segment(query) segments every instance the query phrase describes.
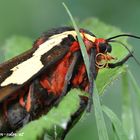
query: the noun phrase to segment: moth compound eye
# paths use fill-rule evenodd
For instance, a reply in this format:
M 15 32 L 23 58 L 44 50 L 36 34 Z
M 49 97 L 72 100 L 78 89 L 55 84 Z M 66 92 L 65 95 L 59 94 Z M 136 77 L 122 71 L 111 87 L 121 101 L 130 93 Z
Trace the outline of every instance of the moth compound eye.
M 99 43 L 99 50 L 102 54 L 103 53 L 107 51 L 107 44 L 103 43 Z
M 107 52 L 111 53 L 110 52 L 112 51 L 112 47 L 109 43 L 107 46 Z

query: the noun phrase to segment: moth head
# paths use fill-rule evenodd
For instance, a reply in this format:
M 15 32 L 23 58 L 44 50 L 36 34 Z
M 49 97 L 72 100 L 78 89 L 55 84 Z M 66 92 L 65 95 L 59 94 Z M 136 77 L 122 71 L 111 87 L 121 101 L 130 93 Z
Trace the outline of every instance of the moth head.
M 97 53 L 111 53 L 112 49 L 112 47 L 105 39 L 101 38 L 97 38 L 95 41 L 95 45 Z
M 98 68 L 102 68 L 107 66 L 108 62 L 116 58 L 114 58 L 114 57 L 109 54 L 112 52 L 112 47 L 105 39 L 101 38 L 96 38 L 95 41 L 94 45 L 95 45 L 96 56 L 95 57 L 96 65 Z

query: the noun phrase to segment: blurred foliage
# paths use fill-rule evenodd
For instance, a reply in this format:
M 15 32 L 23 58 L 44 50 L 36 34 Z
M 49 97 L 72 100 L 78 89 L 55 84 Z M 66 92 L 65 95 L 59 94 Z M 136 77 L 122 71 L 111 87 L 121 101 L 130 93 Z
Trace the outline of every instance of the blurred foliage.
M 30 39 L 26 37 L 18 36 L 14 36 L 9 39 L 7 39 L 4 45 L 3 44 L 1 48 L 2 52 L 3 58 L 2 57 L 3 61 L 5 61 L 13 57 L 18 55 L 22 52 L 28 50 L 30 47 L 31 49 L 32 44 L 33 44 L 31 39 Z
M 48 121 L 45 122 L 46 118 L 44 121 L 45 116 L 39 120 L 35 121 L 31 123 L 21 130 L 20 129 L 19 133 L 27 133 L 29 132 L 33 135 L 27 135 L 23 137 L 25 139 L 34 139 L 37 137 L 41 137 L 43 133 L 47 131 L 47 134 L 51 133 L 51 137 L 53 133 L 54 134 L 52 130 L 53 126 L 56 125 L 62 126 L 62 121 L 65 120 L 65 124 L 67 124 L 67 123 L 70 119 L 71 114 L 73 114 L 73 106 L 75 109 L 79 107 L 78 106 L 79 102 L 77 97 L 72 94 L 73 93 L 77 91 L 72 91 L 70 98 L 68 98 L 62 102 L 62 105 L 64 101 L 64 105 L 60 108 L 56 109 L 52 109 L 46 117 Z M 31 45 L 31 40 L 25 37 L 19 37 L 14 36 L 6 41 L 5 45 L 2 46 L 3 54 L 5 55 L 5 59 L 8 59 L 28 49 Z M 112 26 L 107 25 L 95 18 L 91 18 L 89 19 L 84 21 L 78 24 L 80 27 L 86 27 L 92 32 L 93 28 L 95 33 L 99 34 L 101 36 L 106 36 L 106 38 L 113 35 L 122 33 L 121 32 L 121 31 L 116 28 Z M 104 69 L 99 72 L 99 74 L 97 78 L 97 86 L 100 93 L 101 94 L 103 94 L 104 89 L 112 82 L 121 74 L 126 71 L 124 67 L 119 67 L 121 68 L 109 69 Z M 113 44 L 113 50 L 112 55 L 116 57 L 118 57 L 118 61 L 122 59 L 123 57 L 127 55 L 128 51 L 120 46 L 114 47 L 117 45 Z M 122 131 L 122 127 L 120 125 L 120 121 L 116 121 L 114 125 L 115 125 L 117 129 L 117 131 L 121 136 L 122 133 L 124 136 L 123 132 L 119 131 L 118 130 L 121 128 Z M 112 118 L 113 122 L 116 120 L 120 120 L 115 118 L 117 117 L 114 115 L 115 117 Z M 99 111 L 98 109 L 99 105 L 96 106 L 96 103 L 95 106 L 95 110 Z M 126 43 L 126 39 L 124 39 L 119 40 Z M 21 137 L 15 137 L 15 139 L 21 139 L 23 138 Z M 95 117 L 99 119 L 98 123 L 100 120 L 101 113 L 100 116 Z M 106 109 L 108 114 L 113 114 Z M 66 105 L 65 102 L 70 103 L 70 105 Z M 56 133 L 61 134 L 60 129 L 59 127 L 59 132 Z M 37 129 L 37 131 L 34 131 L 33 127 Z M 66 114 L 67 118 L 64 119 L 65 114 Z M 101 128 L 103 125 L 102 123 L 99 127 Z M 105 35 L 108 31 L 110 34 Z M 8 51 L 11 50 L 12 48 L 12 51 Z M 101 29 L 102 32 L 100 32 Z M 66 107 L 69 106 L 69 108 Z M 76 103 L 77 105 L 74 104 Z M 62 135 L 57 135 L 60 136 Z M 100 26 L 100 30 L 99 29 Z

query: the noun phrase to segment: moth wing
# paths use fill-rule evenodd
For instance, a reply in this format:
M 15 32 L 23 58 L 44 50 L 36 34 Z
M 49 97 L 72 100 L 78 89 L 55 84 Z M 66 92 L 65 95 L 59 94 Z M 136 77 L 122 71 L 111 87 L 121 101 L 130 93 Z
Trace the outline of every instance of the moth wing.
M 52 65 L 53 65 L 57 62 L 62 58 L 63 58 L 65 54 L 69 51 L 69 44 L 64 44 L 63 42 L 63 45 L 54 46 L 54 47 L 42 55 L 38 59 L 39 56 L 34 57 L 34 54 L 37 50 L 37 48 L 33 48 L 22 54 L 0 65 L 0 102 L 17 91 L 17 90 L 21 89 L 24 85 L 29 84 L 39 76 L 43 73 L 41 72 L 47 71 L 47 68 Z M 34 70 L 35 69 L 37 70 Z

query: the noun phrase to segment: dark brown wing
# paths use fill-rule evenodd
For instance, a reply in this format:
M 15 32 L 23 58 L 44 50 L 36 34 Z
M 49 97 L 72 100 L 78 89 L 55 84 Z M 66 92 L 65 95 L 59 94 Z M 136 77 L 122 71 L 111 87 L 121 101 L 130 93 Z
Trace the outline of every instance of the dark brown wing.
M 24 85 L 28 84 L 39 76 L 45 71 L 47 71 L 47 68 L 52 65 L 53 65 L 57 62 L 62 58 L 63 58 L 65 54 L 69 51 L 69 48 L 73 41 L 74 40 L 70 40 L 67 36 L 67 38 L 64 38 L 62 42 L 59 44 L 55 46 L 51 49 L 42 55 L 41 54 L 40 61 L 42 63 L 43 67 L 40 69 L 34 74 L 29 77 L 21 84 L 19 84 L 18 81 L 25 76 L 29 74 L 28 73 L 27 71 L 22 73 L 17 77 L 16 76 L 17 82 L 17 83 L 11 82 L 11 83 L 6 82 L 6 81 L 14 72 L 11 70 L 18 65 L 22 64 L 32 58 L 34 53 L 36 52 L 38 48 L 33 48 L 26 52 L 4 63 L 0 65 L 0 102 L 15 92 L 19 89 L 23 87 Z M 36 62 L 35 61 L 33 65 L 33 63 L 26 65 L 27 67 L 30 65 L 34 67 L 35 64 L 36 66 Z

